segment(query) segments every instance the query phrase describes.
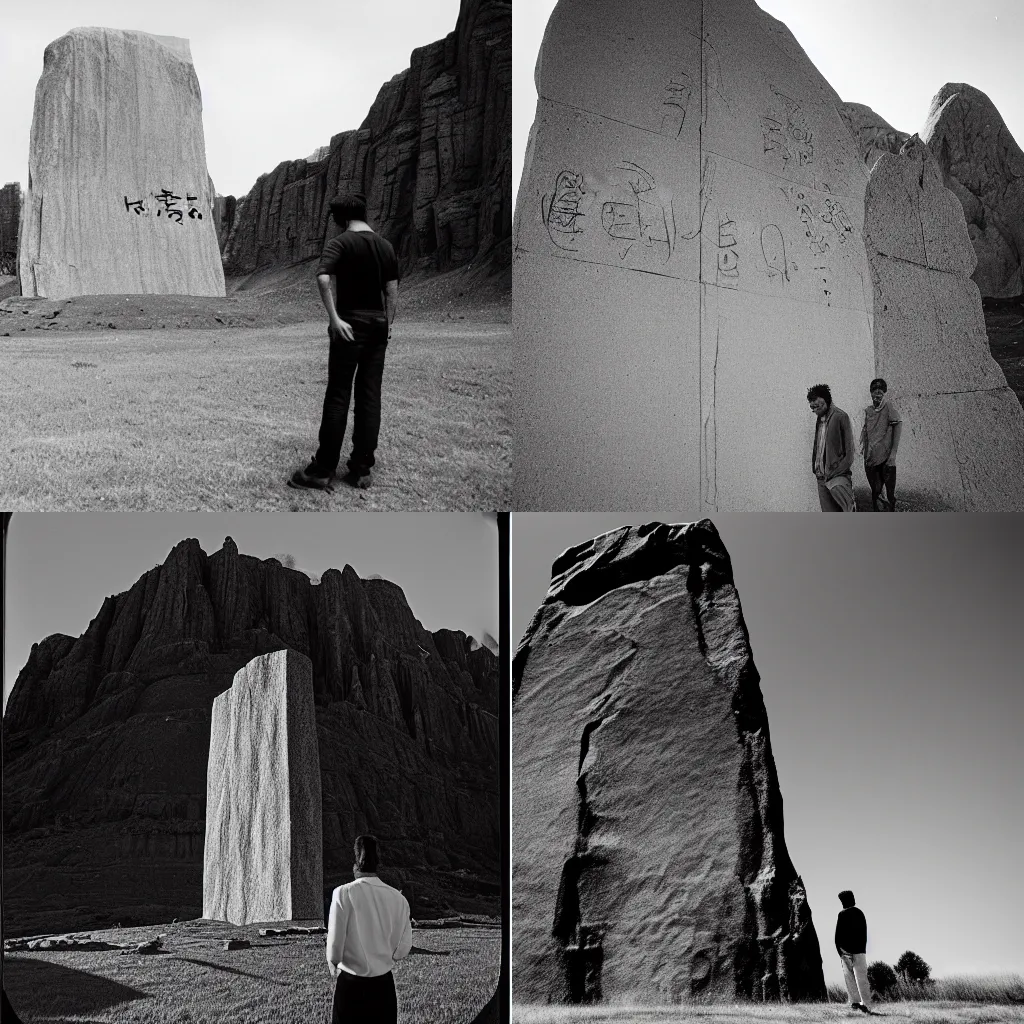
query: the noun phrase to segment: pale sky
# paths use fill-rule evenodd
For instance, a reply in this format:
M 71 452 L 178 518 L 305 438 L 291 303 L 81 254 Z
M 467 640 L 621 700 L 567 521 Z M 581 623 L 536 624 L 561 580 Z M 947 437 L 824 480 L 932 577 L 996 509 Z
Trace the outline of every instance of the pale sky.
M 925 958 L 935 975 L 1023 973 L 1024 941 L 1019 914 L 1024 903 L 1022 790 L 1024 786 L 1024 694 L 1020 639 L 1024 613 L 1024 514 L 968 514 L 838 517 L 807 513 L 731 513 L 712 516 L 729 553 L 765 701 L 784 805 L 785 835 L 793 863 L 805 882 L 828 982 L 842 982 L 833 940 L 840 890 L 850 888 L 868 917 L 868 960 L 894 961 L 908 948 Z M 646 515 L 514 513 L 511 517 L 511 632 L 513 652 L 548 587 L 551 562 L 566 548 L 629 522 L 680 521 L 669 512 Z
M 300 6 L 273 0 L 179 0 L 165 4 L 143 4 L 130 0 L 47 0 L 29 3 L 4 3 L 0 32 L 0 94 L 3 98 L 3 143 L 0 147 L 0 184 L 15 180 L 27 186 L 28 149 L 35 91 L 46 45 L 76 26 L 92 26 L 136 30 L 188 38 L 202 94 L 208 169 L 219 194 L 242 196 L 259 176 L 274 169 L 281 161 L 305 158 L 339 132 L 359 127 L 384 83 L 408 67 L 412 49 L 437 41 L 455 29 L 460 0 L 305 0 Z
M 985 92 L 996 106 L 1018 144 L 1024 147 L 1024 5 L 1020 0 L 873 0 L 759 0 L 760 7 L 787 25 L 820 72 L 844 101 L 861 103 L 871 107 L 897 129 L 913 134 L 922 128 L 932 98 L 947 82 L 965 82 Z M 518 192 L 528 134 L 535 112 L 534 67 L 548 17 L 555 6 L 555 0 L 516 0 L 513 34 L 513 196 Z
M 99 611 L 105 597 L 128 590 L 146 571 L 163 562 L 177 542 L 195 536 L 208 556 L 220 549 L 226 536 L 232 536 L 241 553 L 261 558 L 293 554 L 297 568 L 316 574 L 350 564 L 363 579 L 374 573 L 402 587 L 413 613 L 427 630 L 457 629 L 479 638 L 484 630 L 498 638 L 498 530 L 493 516 L 476 513 L 54 513 L 19 513 L 11 517 L 7 543 L 4 702 L 34 643 L 55 632 L 79 637 Z

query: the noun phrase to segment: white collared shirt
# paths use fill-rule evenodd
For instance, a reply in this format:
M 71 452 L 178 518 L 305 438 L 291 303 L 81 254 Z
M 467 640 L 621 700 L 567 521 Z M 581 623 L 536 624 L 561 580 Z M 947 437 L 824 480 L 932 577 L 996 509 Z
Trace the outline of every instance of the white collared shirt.
M 412 935 L 409 904 L 400 891 L 388 885 L 375 875 L 360 875 L 352 882 L 333 889 L 326 945 L 326 956 L 328 963 L 348 973 L 365 977 L 373 977 L 385 974 L 393 968 L 395 962 L 408 954 L 412 944 Z

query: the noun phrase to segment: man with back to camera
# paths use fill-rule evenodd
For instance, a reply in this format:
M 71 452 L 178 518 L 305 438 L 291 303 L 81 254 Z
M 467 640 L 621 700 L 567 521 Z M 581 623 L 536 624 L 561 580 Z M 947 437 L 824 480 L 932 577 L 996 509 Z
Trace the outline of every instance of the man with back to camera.
M 852 465 L 855 451 L 849 415 L 833 404 L 830 387 L 825 384 L 811 386 L 807 393 L 807 401 L 817 418 L 812 454 L 812 467 L 817 483 L 821 511 L 854 512 L 856 508 L 852 484 Z
M 366 221 L 366 202 L 362 193 L 340 194 L 330 204 L 331 214 L 343 232 L 327 242 L 317 269 L 317 285 L 329 319 L 328 381 L 324 400 L 318 450 L 305 470 L 296 470 L 288 482 L 290 486 L 328 490 L 339 462 L 354 379 L 352 451 L 343 481 L 362 490 L 370 485 L 380 427 L 382 380 L 386 349 L 397 308 L 399 271 L 395 251 L 388 241 L 375 233 Z M 332 275 L 336 280 L 337 304 L 331 287 Z
M 838 915 L 835 936 L 836 947 L 842 963 L 845 981 L 852 1007 L 866 1013 L 870 1013 L 870 989 L 867 976 L 866 947 L 867 932 L 866 919 L 862 911 L 856 907 L 854 894 L 847 889 L 837 894 L 844 908 Z
M 895 511 L 894 491 L 896 474 L 895 459 L 902 430 L 902 422 L 899 413 L 887 396 L 887 382 L 881 378 L 875 378 L 869 386 L 872 404 L 865 409 L 864 425 L 861 434 L 861 450 L 864 458 L 865 472 L 871 490 L 873 511 Z M 881 497 L 884 486 L 888 501 Z M 879 507 L 880 501 L 885 508 Z
M 326 957 L 331 974 L 336 980 L 333 1000 L 332 1023 L 373 1021 L 382 1024 L 397 1024 L 397 997 L 392 969 L 395 963 L 409 954 L 413 945 L 409 904 L 401 892 L 383 882 L 376 873 L 379 864 L 378 845 L 374 836 L 363 835 L 354 840 L 354 881 L 333 889 L 326 942 Z

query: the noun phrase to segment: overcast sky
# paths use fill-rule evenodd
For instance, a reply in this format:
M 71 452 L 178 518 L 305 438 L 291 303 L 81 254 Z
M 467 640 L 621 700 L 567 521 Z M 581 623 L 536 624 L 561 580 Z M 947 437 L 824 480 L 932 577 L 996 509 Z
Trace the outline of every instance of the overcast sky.
M 374 573 L 401 586 L 414 614 L 427 630 L 458 629 L 479 638 L 485 630 L 498 638 L 498 537 L 495 519 L 476 513 L 78 513 L 17 513 L 11 519 L 7 545 L 4 703 L 33 643 L 55 632 L 79 637 L 99 611 L 105 597 L 128 590 L 146 571 L 163 562 L 176 543 L 195 536 L 208 556 L 221 548 L 225 536 L 232 536 L 241 553 L 263 558 L 293 554 L 297 567 L 320 576 L 326 570 L 350 564 L 363 579 Z
M 188 38 L 202 94 L 208 168 L 218 193 L 240 196 L 250 189 L 257 177 L 274 169 L 281 161 L 305 158 L 341 131 L 358 128 L 384 83 L 408 67 L 411 50 L 442 38 L 455 29 L 460 0 L 306 0 L 298 5 L 272 0 L 179 0 L 164 4 L 142 4 L 132 0 L 49 0 L 31 3 L 4 3 L 0 39 L 0 93 L 4 111 L 3 144 L 0 148 L 0 182 L 17 181 L 26 187 L 30 130 L 36 85 L 41 74 L 44 47 L 74 27 L 95 26 L 142 31 Z
M 1024 62 L 1024 3 L 1017 0 L 871 0 L 759 0 L 759 6 L 788 26 L 823 76 L 845 101 L 867 104 L 897 129 L 913 134 L 922 128 L 931 99 L 946 82 L 965 82 L 985 92 L 1000 112 L 1018 145 L 1024 146 L 1024 92 L 1021 69 Z M 556 0 L 517 0 L 513 30 L 513 195 L 517 195 L 528 133 L 537 107 L 532 75 L 545 26 Z
M 921 954 L 938 974 L 1020 972 L 1024 961 L 1024 875 L 1019 868 L 1024 841 L 1024 745 L 1019 734 L 1024 717 L 1021 634 L 1024 617 L 1024 514 L 968 514 L 841 517 L 790 513 L 732 513 L 713 516 L 730 556 L 765 700 L 784 802 L 785 834 L 792 858 L 806 885 L 828 981 L 842 981 L 833 939 L 839 890 L 852 889 L 869 922 L 868 959 L 893 963 L 906 948 Z M 551 563 L 562 550 L 627 522 L 678 521 L 669 513 L 645 515 L 516 513 L 511 516 L 511 634 L 514 647 L 547 590 Z

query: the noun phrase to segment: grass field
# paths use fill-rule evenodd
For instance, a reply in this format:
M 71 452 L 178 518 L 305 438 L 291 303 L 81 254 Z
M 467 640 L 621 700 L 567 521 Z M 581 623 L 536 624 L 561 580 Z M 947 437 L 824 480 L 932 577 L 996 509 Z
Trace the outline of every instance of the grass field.
M 136 510 L 145 509 L 326 511 L 345 510 L 483 510 L 508 508 L 510 497 L 510 326 L 501 323 L 398 321 L 389 347 L 382 401 L 382 427 L 373 487 L 361 492 L 338 482 L 333 492 L 296 491 L 284 485 L 293 470 L 306 464 L 315 450 L 326 377 L 327 342 L 322 323 L 198 330 L 31 332 L 0 339 L 0 498 L 8 510 Z
M 21 952 L 4 956 L 4 986 L 16 1012 L 26 1024 L 218 1024 L 229 1021 L 250 1024 L 316 1024 L 329 1021 L 333 986 L 324 958 L 324 935 L 259 938 L 256 928 L 239 928 L 212 922 L 184 922 L 172 925 L 89 933 L 111 942 L 143 941 L 165 931 L 165 954 L 123 956 L 114 951 Z M 470 1024 L 497 986 L 500 961 L 500 929 L 415 930 L 414 945 L 428 949 L 448 951 L 448 955 L 413 955 L 395 969 L 401 1024 Z M 227 952 L 222 949 L 223 937 L 249 937 L 253 948 Z

